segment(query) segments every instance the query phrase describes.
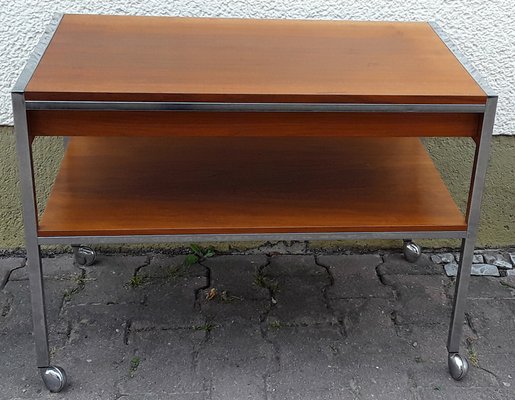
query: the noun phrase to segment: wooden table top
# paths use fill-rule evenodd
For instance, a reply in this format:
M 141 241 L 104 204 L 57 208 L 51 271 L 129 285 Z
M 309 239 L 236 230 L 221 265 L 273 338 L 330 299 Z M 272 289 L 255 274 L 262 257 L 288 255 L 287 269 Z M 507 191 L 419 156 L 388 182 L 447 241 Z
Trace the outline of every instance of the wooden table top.
M 370 22 L 230 19 L 73 15 L 65 15 L 26 88 L 26 100 L 162 101 L 259 102 L 366 103 L 414 104 L 418 103 L 467 104 L 485 104 L 487 96 L 428 24 L 417 22 Z

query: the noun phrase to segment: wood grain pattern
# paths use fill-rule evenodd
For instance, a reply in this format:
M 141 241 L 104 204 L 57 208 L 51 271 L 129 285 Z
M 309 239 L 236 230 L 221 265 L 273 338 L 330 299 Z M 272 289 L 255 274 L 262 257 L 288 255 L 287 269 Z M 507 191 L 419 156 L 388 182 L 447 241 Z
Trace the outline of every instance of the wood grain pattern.
M 434 114 L 422 113 L 277 113 L 251 112 L 210 112 L 130 111 L 28 111 L 29 127 L 31 134 L 45 136 L 233 136 L 416 136 L 460 136 L 473 137 L 477 135 L 480 124 L 481 116 L 477 114 L 438 113 Z
M 55 35 L 27 87 L 26 100 L 188 101 L 273 102 L 353 102 L 376 103 L 486 103 L 486 95 L 427 23 L 225 19 L 74 15 L 65 15 Z
M 149 139 L 136 137 L 76 137 L 71 140 L 39 227 L 39 235 L 101 235 L 298 232 L 465 230 L 465 220 L 453 201 L 420 141 L 415 138 L 336 138 L 170 137 Z

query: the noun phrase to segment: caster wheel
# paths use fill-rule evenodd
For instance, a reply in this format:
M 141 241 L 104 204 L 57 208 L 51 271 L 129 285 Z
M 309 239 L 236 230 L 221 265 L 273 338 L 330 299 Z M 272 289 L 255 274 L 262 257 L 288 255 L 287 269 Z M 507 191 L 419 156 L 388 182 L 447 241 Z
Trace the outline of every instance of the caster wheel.
M 467 359 L 458 353 L 450 353 L 448 357 L 448 363 L 449 371 L 451 376 L 454 380 L 459 381 L 463 379 L 466 375 L 469 369 L 469 365 Z
M 67 381 L 67 377 L 65 372 L 63 368 L 56 366 L 50 366 L 45 368 L 41 368 L 40 371 L 43 381 L 45 385 L 50 392 L 55 393 L 62 391 L 66 385 Z
M 96 253 L 92 248 L 84 246 L 73 246 L 75 261 L 78 264 L 82 266 L 90 266 L 95 262 L 96 258 Z
M 421 249 L 419 245 L 410 240 L 405 240 L 404 243 L 403 247 L 403 251 L 405 259 L 409 262 L 414 262 L 418 260 L 421 255 Z

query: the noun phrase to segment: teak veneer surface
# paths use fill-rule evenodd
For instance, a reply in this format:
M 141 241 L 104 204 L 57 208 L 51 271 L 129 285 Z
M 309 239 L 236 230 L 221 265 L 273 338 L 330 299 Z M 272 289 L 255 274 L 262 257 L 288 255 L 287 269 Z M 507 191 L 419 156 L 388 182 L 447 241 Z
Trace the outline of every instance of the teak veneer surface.
M 168 101 L 267 102 L 453 103 L 486 103 L 486 95 L 428 24 L 419 22 L 372 22 L 228 19 L 115 16 L 80 15 L 65 15 L 26 89 L 26 100 Z
M 165 111 L 101 111 L 79 110 L 28 110 L 28 121 L 31 134 L 35 136 L 198 136 L 385 136 L 419 136 L 455 136 L 478 137 L 482 119 L 480 114 L 464 113 L 407 113 L 381 112 L 367 113 L 341 112 L 308 112 L 304 113 L 282 112 L 187 112 Z
M 148 139 L 137 137 L 75 137 L 70 140 L 63 163 L 50 196 L 39 227 L 39 236 L 230 233 L 415 231 L 466 230 L 466 224 L 419 139 L 415 138 L 348 138 L 186 137 L 167 137 Z

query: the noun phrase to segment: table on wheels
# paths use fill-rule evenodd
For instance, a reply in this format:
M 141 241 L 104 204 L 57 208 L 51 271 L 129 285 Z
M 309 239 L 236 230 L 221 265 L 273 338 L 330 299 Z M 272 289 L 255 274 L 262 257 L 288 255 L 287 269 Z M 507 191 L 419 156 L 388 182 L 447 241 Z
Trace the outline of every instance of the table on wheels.
M 66 383 L 65 370 L 50 364 L 40 252 L 40 245 L 72 244 L 78 263 L 90 263 L 95 251 L 82 245 L 93 243 L 140 243 L 238 240 L 403 239 L 406 256 L 413 261 L 421 251 L 412 238 L 461 238 L 462 247 L 447 346 L 449 370 L 455 380 L 465 377 L 469 365 L 459 351 L 469 279 L 497 98 L 434 23 L 414 22 L 300 21 L 76 15 L 56 16 L 30 58 L 12 92 L 37 359 L 44 382 L 50 391 L 60 391 Z M 476 146 L 466 213 L 459 211 L 421 141 L 420 137 L 470 137 Z M 41 219 L 36 206 L 32 151 L 35 136 L 65 136 L 66 153 Z

